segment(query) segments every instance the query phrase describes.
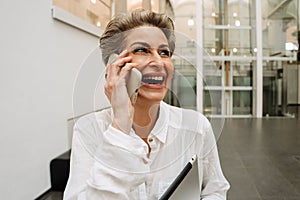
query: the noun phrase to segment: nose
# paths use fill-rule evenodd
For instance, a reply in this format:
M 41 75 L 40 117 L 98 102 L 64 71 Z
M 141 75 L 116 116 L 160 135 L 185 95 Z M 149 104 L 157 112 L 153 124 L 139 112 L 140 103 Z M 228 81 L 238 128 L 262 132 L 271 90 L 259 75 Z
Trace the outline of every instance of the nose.
M 151 63 L 156 66 L 159 67 L 163 67 L 164 63 L 163 65 L 163 60 L 159 53 L 160 52 L 154 51 L 153 51 L 151 55 L 150 62 Z

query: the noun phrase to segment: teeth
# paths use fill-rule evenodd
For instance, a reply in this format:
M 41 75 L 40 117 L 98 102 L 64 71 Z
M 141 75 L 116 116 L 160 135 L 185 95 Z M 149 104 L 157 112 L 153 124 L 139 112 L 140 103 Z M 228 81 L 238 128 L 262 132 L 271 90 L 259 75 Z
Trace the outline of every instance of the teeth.
M 143 76 L 142 81 L 147 84 L 162 84 L 162 83 L 164 80 L 164 76 Z
M 161 76 L 156 76 L 154 77 L 146 77 L 143 79 L 148 80 L 152 80 L 150 79 L 155 80 L 162 81 L 163 79 L 163 77 Z

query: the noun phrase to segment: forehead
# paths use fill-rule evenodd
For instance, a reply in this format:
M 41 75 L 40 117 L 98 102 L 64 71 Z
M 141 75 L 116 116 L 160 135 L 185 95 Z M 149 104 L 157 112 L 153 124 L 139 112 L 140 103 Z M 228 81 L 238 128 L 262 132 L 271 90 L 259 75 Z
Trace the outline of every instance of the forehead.
M 156 27 L 143 26 L 131 30 L 126 33 L 126 44 L 127 46 L 133 43 L 138 42 L 145 42 L 152 46 L 157 46 L 163 44 L 168 44 L 168 41 L 163 31 Z

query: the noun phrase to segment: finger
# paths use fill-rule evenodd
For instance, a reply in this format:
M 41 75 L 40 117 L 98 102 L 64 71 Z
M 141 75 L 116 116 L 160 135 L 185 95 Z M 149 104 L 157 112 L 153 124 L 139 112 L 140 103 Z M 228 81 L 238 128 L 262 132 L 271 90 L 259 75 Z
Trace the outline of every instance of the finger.
M 128 74 L 131 69 L 138 67 L 138 64 L 136 63 L 126 63 L 125 65 L 121 70 L 119 74 L 119 78 L 125 78 Z
M 114 64 L 112 65 L 117 67 L 117 68 L 119 71 L 118 66 L 119 68 L 124 66 L 126 63 L 131 61 L 132 57 L 127 56 L 129 55 L 129 52 L 126 50 L 122 51 L 119 56 L 118 54 L 116 58 L 115 56 L 110 64 Z
M 109 57 L 106 67 L 105 79 L 107 79 L 108 74 L 110 70 L 108 69 L 110 69 L 110 65 L 114 62 L 115 62 L 116 58 L 117 60 L 118 55 L 116 54 L 111 54 Z
M 119 55 L 115 53 L 112 53 L 109 57 L 109 58 L 107 62 L 107 64 L 109 64 L 113 63 L 119 58 L 126 57 L 124 56 L 128 55 L 128 51 L 126 50 L 124 50 L 124 51 L 119 54 Z
M 129 51 L 125 49 L 126 50 L 122 51 L 119 55 L 119 58 L 121 58 L 125 57 L 129 55 Z
M 128 56 L 126 57 L 121 58 L 119 56 L 116 61 L 112 63 L 107 65 L 106 72 L 108 77 L 109 76 L 117 76 L 119 73 L 121 69 L 126 63 L 131 62 L 132 58 L 131 56 Z

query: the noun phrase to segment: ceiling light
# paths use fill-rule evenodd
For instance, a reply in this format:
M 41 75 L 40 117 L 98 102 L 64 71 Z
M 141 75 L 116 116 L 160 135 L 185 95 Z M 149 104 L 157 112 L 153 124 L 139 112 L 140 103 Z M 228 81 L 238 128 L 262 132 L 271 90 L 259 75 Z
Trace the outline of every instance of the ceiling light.
M 212 17 L 216 17 L 216 13 L 214 12 L 212 12 L 211 15 Z
M 253 51 L 256 52 L 257 52 L 257 48 L 254 48 Z
M 91 3 L 96 4 L 96 1 L 98 0 L 91 0 Z
M 211 52 L 214 53 L 216 52 L 216 49 L 215 48 L 211 48 Z
M 96 24 L 97 27 L 101 27 L 101 22 L 99 20 Z
M 235 53 L 238 51 L 237 48 L 233 48 L 232 52 L 233 51 Z
M 233 12 L 233 17 L 237 17 L 237 13 L 235 12 Z
M 235 20 L 235 26 L 240 26 L 240 24 L 241 24 L 239 20 Z
M 194 20 L 192 19 L 188 19 L 188 23 L 187 21 L 188 26 L 194 26 Z

